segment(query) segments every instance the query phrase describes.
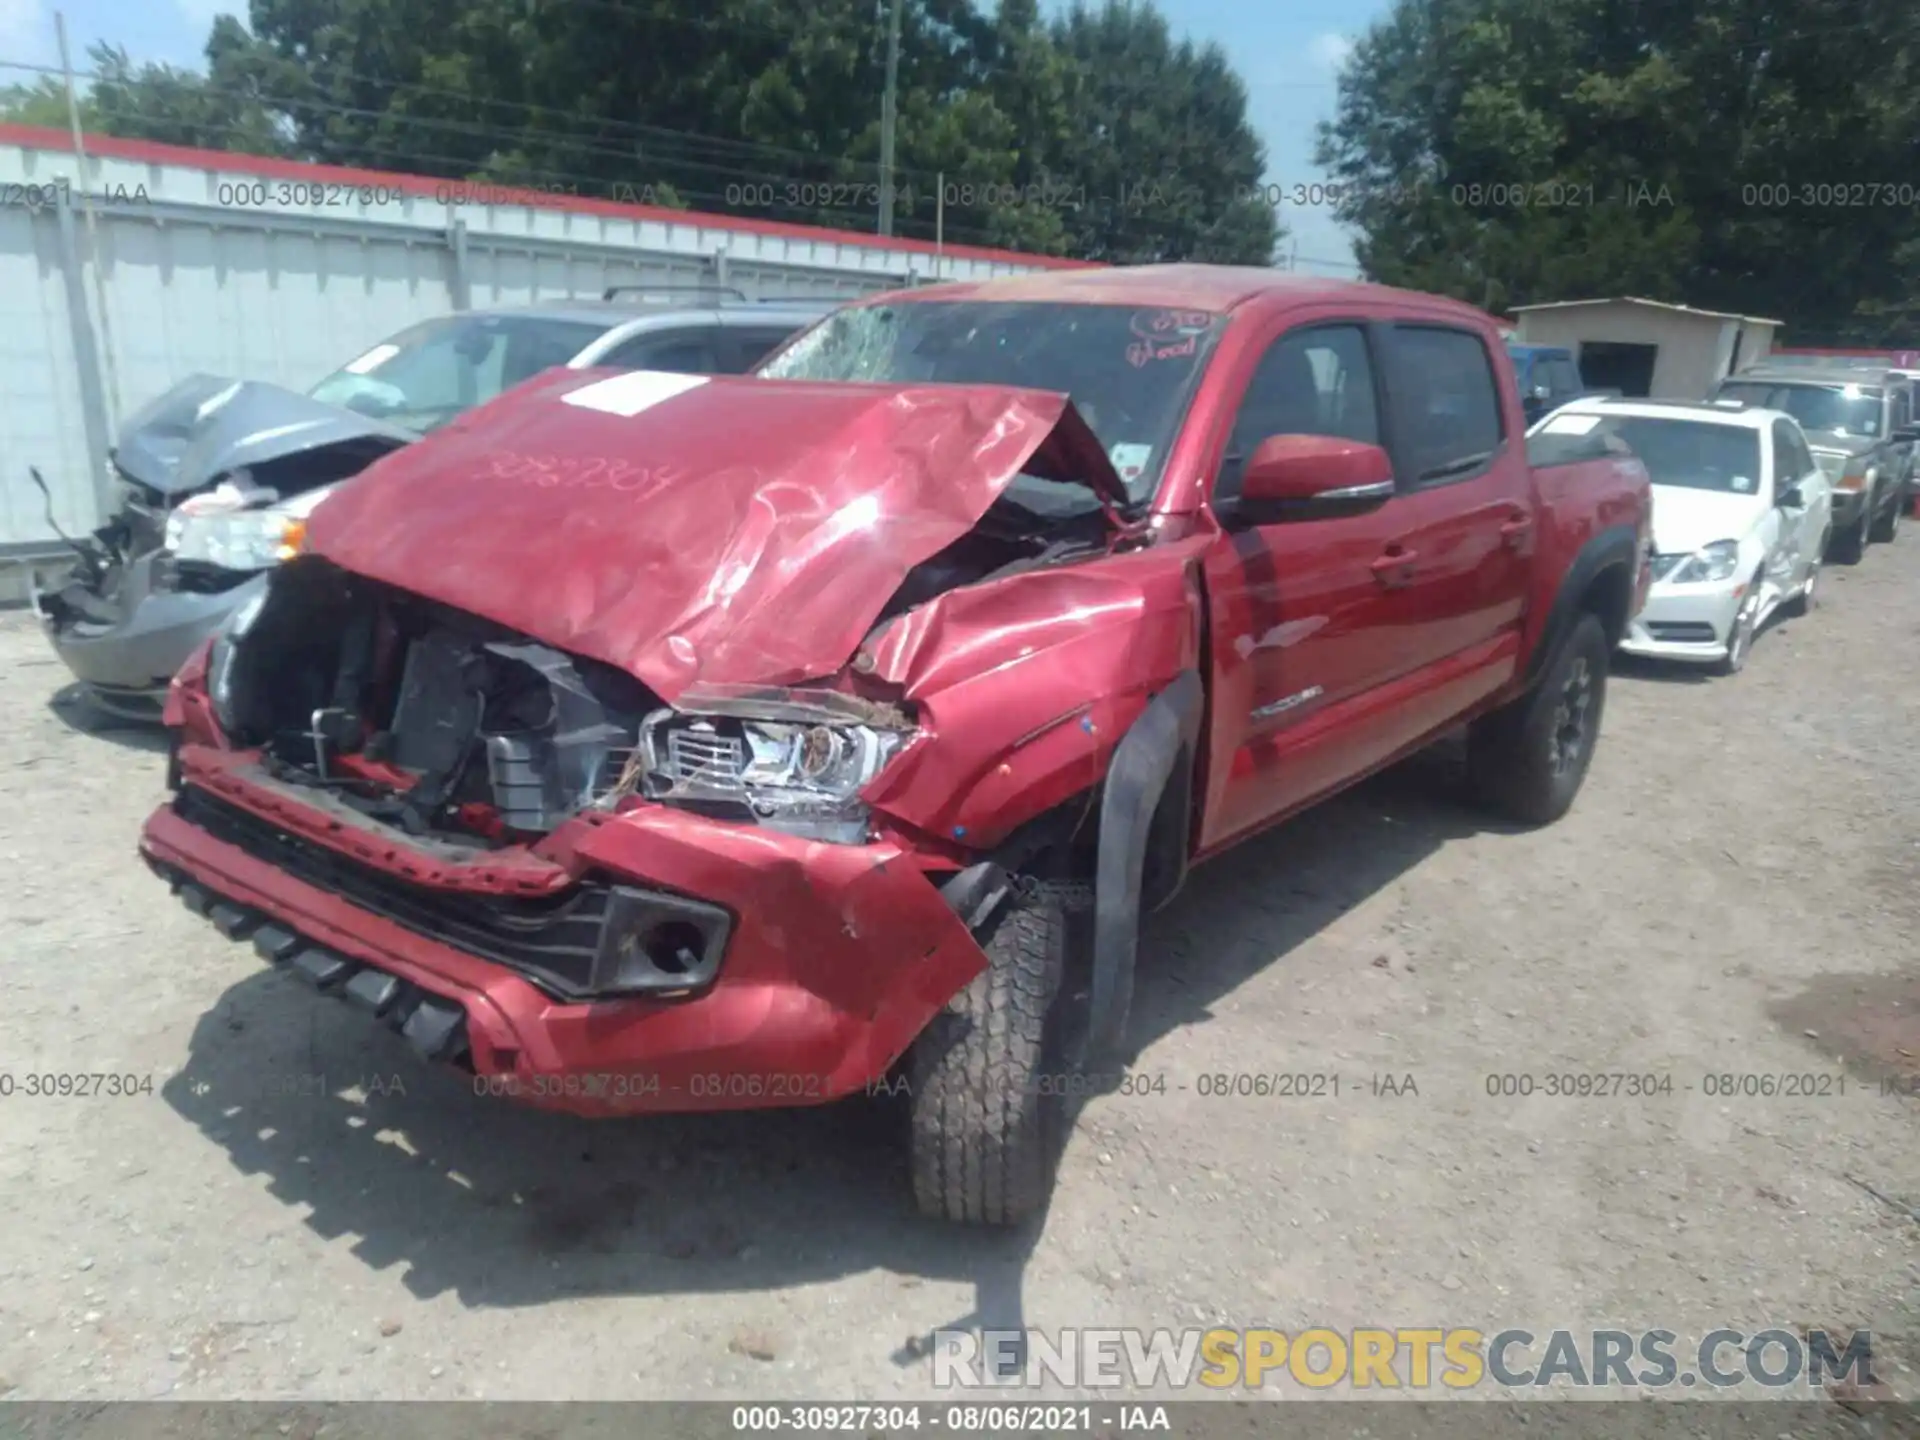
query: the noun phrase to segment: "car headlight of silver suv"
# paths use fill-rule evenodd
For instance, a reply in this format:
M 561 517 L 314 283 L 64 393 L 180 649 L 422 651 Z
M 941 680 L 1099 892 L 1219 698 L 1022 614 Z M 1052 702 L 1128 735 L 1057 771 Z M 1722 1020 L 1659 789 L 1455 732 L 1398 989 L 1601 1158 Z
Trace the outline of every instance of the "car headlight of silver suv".
M 736 815 L 806 838 L 853 844 L 867 841 L 868 811 L 858 794 L 910 741 L 913 731 L 870 724 L 690 714 L 668 708 L 651 713 L 640 726 L 638 758 L 644 775 L 640 786 L 646 797 L 725 817 Z
M 1673 572 L 1669 583 L 1681 584 L 1714 583 L 1731 578 L 1738 566 L 1739 546 L 1737 541 L 1729 539 L 1712 542 L 1694 553 Z
M 272 491 L 255 491 L 251 494 L 269 499 L 264 505 L 240 491 L 237 498 L 216 492 L 197 505 L 199 498 L 182 503 L 167 519 L 164 544 L 176 560 L 244 573 L 270 569 L 303 552 L 307 519 L 323 499 L 337 487 L 330 485 L 272 504 Z

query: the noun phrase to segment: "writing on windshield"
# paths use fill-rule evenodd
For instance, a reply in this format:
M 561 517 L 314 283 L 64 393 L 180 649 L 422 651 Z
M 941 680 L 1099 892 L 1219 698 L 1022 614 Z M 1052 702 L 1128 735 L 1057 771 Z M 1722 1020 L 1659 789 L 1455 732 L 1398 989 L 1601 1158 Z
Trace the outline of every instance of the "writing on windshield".
M 1007 385 L 1066 393 L 1098 437 L 1135 500 L 1151 494 L 1224 318 L 1211 312 L 1178 307 L 1142 307 L 1046 302 L 925 301 L 851 307 L 832 314 L 759 370 L 761 377 L 798 380 Z

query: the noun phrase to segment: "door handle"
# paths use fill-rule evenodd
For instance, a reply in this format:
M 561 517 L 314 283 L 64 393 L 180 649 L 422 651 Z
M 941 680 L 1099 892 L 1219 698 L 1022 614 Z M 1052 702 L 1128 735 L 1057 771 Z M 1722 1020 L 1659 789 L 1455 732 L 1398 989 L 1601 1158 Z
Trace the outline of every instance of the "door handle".
M 1414 563 L 1417 559 L 1417 553 L 1394 544 L 1372 562 L 1369 567 L 1376 579 L 1386 588 L 1400 588 L 1410 583 L 1414 577 Z
M 1500 526 L 1500 533 L 1503 543 L 1511 547 L 1517 547 L 1523 544 L 1533 531 L 1535 524 L 1532 516 L 1523 514 L 1509 519 Z

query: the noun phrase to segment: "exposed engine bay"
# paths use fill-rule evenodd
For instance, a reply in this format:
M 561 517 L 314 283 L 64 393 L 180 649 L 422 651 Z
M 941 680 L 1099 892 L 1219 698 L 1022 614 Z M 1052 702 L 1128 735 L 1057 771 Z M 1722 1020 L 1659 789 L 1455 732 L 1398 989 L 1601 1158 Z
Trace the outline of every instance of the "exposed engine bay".
M 222 725 L 237 743 L 261 747 L 270 773 L 293 784 L 327 788 L 360 812 L 416 835 L 464 836 L 482 845 L 545 833 L 580 809 L 608 798 L 632 770 L 641 721 L 660 704 L 636 679 L 612 667 L 567 655 L 483 620 L 349 575 L 322 561 L 307 558 L 277 571 L 265 595 L 218 639 L 209 663 L 209 689 Z
M 606 663 L 570 654 L 479 617 L 349 573 L 317 556 L 286 564 L 215 642 L 207 683 L 222 728 L 238 744 L 262 749 L 270 774 L 295 785 L 326 788 L 357 811 L 410 833 L 487 845 L 525 843 L 588 808 L 612 809 L 633 797 L 849 844 L 867 839 L 867 817 L 857 793 L 913 736 L 912 718 L 897 705 L 836 690 L 708 687 L 670 707 L 632 675 Z M 996 507 L 975 530 L 910 571 L 882 616 L 897 614 L 962 585 L 1105 550 L 1106 527 L 1098 512 L 1050 522 L 1010 502 Z

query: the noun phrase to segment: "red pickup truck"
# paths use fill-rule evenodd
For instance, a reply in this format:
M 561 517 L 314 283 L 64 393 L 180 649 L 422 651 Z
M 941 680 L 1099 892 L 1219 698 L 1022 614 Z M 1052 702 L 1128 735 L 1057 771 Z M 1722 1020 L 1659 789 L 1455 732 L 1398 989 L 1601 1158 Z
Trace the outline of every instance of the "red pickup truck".
M 315 510 L 300 554 L 180 672 L 168 697 L 170 799 L 146 822 L 139 849 L 188 905 L 292 974 L 385 1020 L 426 1057 L 462 1067 L 478 1092 L 583 1114 L 812 1104 L 885 1088 L 909 1095 L 911 1172 L 922 1209 L 959 1220 L 1010 1224 L 1044 1205 L 1073 1095 L 1096 1088 L 1123 1058 L 1140 918 L 1178 892 L 1188 868 L 1464 724 L 1477 787 L 1504 814 L 1538 824 L 1568 810 L 1594 754 L 1610 649 L 1645 596 L 1651 491 L 1640 462 L 1600 441 L 1548 436 L 1530 457 L 1505 348 L 1488 316 L 1437 297 L 1250 269 L 1170 266 L 1069 272 L 880 296 L 834 313 L 745 378 L 551 371 L 371 467 Z

